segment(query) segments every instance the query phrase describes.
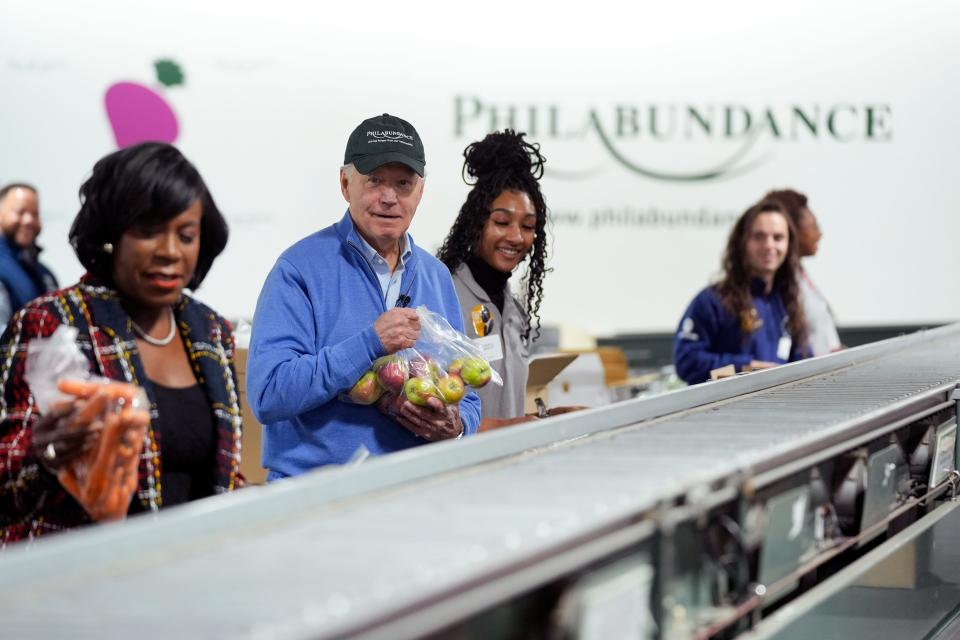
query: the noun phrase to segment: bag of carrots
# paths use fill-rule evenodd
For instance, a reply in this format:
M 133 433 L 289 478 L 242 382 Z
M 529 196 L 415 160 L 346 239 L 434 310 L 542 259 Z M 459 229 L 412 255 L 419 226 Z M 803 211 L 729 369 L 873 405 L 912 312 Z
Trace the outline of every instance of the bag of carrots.
M 79 451 L 73 451 L 65 461 L 56 461 L 55 472 L 60 483 L 96 521 L 121 519 L 126 515 L 133 495 L 138 485 L 138 468 L 149 418 L 148 403 L 144 390 L 139 386 L 90 375 L 87 365 L 76 343 L 76 328 L 60 326 L 50 338 L 34 340 L 29 347 L 25 374 L 41 415 L 52 409 L 64 417 L 57 422 L 63 441 L 80 435 L 83 444 Z M 56 445 L 52 440 L 43 454 L 52 463 L 56 456 Z
M 60 390 L 77 398 L 79 406 L 73 421 L 73 427 L 100 434 L 92 440 L 92 444 L 57 472 L 58 479 L 64 487 L 85 509 L 94 520 L 122 519 L 128 511 L 132 497 L 138 485 L 138 467 L 149 417 L 145 395 L 141 387 L 103 379 L 97 381 L 61 380 L 58 385 Z

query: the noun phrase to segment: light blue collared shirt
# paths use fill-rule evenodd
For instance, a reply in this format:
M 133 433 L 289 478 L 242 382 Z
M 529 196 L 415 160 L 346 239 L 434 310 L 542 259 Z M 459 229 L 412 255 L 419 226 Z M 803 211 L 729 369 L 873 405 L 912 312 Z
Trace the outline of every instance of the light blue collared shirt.
M 404 235 L 400 256 L 396 269 L 391 274 L 389 265 L 386 260 L 357 232 L 361 250 L 365 259 L 371 267 L 378 278 L 384 298 L 385 305 L 388 310 L 395 306 L 399 298 L 401 281 L 406 262 L 412 253 L 410 248 L 412 244 L 408 234 Z

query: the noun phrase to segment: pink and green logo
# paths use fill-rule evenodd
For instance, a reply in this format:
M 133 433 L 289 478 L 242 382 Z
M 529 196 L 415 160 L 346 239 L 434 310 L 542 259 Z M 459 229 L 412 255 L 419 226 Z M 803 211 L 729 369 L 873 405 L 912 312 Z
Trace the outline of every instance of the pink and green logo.
M 163 96 L 161 87 L 152 88 L 136 82 L 123 81 L 115 83 L 108 88 L 104 98 L 107 115 L 111 125 L 118 149 L 142 142 L 151 141 L 174 143 L 178 137 L 179 127 L 175 113 Z M 156 60 L 154 64 L 159 85 L 167 88 L 184 85 L 184 76 L 179 66 L 173 60 Z

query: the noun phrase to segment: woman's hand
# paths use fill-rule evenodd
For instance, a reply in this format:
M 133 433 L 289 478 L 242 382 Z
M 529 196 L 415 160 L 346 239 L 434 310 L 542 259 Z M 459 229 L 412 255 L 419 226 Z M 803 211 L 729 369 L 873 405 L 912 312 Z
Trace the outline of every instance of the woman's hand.
M 83 434 L 83 444 L 75 453 L 54 467 L 61 485 L 81 504 L 93 520 L 121 519 L 126 515 L 132 495 L 138 484 L 139 459 L 149 415 L 146 408 L 137 406 L 140 390 L 137 386 L 121 383 L 80 382 L 70 381 L 59 384 L 61 390 L 78 396 L 76 400 L 67 403 L 72 409 L 65 415 L 51 413 L 52 429 L 45 425 L 43 433 Z M 41 453 L 41 459 L 49 458 L 49 448 L 45 446 Z M 53 444 L 55 454 L 59 445 Z
M 33 455 L 51 472 L 56 473 L 66 464 L 92 447 L 96 440 L 96 432 L 77 426 L 77 417 L 83 401 L 66 401 L 54 405 L 46 414 L 42 415 L 34 426 L 31 446 Z
M 754 371 L 767 369 L 772 368 L 778 366 L 778 364 L 774 362 L 765 361 L 759 360 L 752 360 L 748 366 L 744 367 L 744 371 Z
M 59 403 L 53 406 L 49 412 L 40 418 L 34 427 L 33 452 L 49 470 L 56 472 L 93 446 L 99 436 L 100 425 L 97 421 L 107 407 L 108 395 L 101 390 L 92 392 L 85 397 Z
M 538 416 L 533 414 L 511 418 L 482 418 L 477 432 L 484 432 L 525 423 L 538 420 Z
M 108 413 L 103 417 L 98 446 L 76 464 L 68 465 L 59 471 L 58 478 L 66 490 L 74 496 L 95 521 L 122 519 L 128 511 L 131 498 L 138 485 L 139 456 L 142 449 L 144 432 L 149 420 L 149 415 L 145 410 L 125 408 L 118 413 Z
M 590 407 L 577 405 L 569 406 L 552 407 L 547 410 L 547 416 L 551 417 L 568 413 L 587 409 Z

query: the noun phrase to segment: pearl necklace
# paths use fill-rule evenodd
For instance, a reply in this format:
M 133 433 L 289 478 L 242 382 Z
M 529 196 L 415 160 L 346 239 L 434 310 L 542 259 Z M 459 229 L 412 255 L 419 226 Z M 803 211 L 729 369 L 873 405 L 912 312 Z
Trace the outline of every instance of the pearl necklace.
M 168 307 L 170 328 L 168 334 L 162 338 L 155 338 L 151 336 L 130 318 L 130 322 L 135 333 L 146 342 L 151 345 L 159 347 L 166 346 L 172 342 L 176 334 L 176 326 L 175 317 L 172 308 Z

